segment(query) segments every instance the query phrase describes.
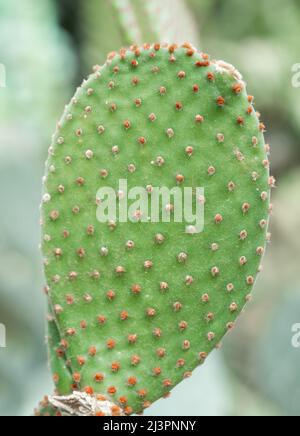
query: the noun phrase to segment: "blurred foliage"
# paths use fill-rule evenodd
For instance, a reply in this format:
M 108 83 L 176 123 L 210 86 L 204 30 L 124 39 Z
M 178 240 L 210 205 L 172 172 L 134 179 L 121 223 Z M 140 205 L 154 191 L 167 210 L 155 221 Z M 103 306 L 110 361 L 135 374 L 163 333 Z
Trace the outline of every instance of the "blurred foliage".
M 196 23 L 191 12 L 187 7 L 184 0 L 153 0 L 145 2 L 144 0 L 90 0 L 85 2 L 81 2 L 80 14 L 81 50 L 81 57 L 83 61 L 85 74 L 91 70 L 91 66 L 103 63 L 106 59 L 107 53 L 117 50 L 122 47 L 149 42 L 165 41 L 180 42 L 188 40 L 198 45 L 198 35 Z
M 85 2 L 80 2 L 80 9 L 79 13 L 80 17 L 80 32 L 81 36 L 80 51 L 81 58 L 83 62 L 85 73 L 91 70 L 92 65 L 100 64 L 105 61 L 107 53 L 116 50 L 124 44 L 124 38 L 127 44 L 127 40 L 124 35 L 123 30 L 116 15 L 116 11 L 113 6 L 111 1 L 100 2 L 97 0 L 90 0 Z
M 140 43 L 154 38 L 182 42 L 189 39 L 216 58 L 223 58 L 237 66 L 247 80 L 249 92 L 255 94 L 257 107 L 269 129 L 267 137 L 272 147 L 272 166 L 279 181 L 274 197 L 275 210 L 272 222 L 273 239 L 266 257 L 264 270 L 257 283 L 254 301 L 240 319 L 238 327 L 224 341 L 224 351 L 216 351 L 204 366 L 195 371 L 194 377 L 177 386 L 169 400 L 162 400 L 149 409 L 146 414 L 203 415 L 300 415 L 299 351 L 291 346 L 291 325 L 300 322 L 299 277 L 300 243 L 299 197 L 300 187 L 300 90 L 292 87 L 292 65 L 300 62 L 299 44 L 300 0 L 254 0 L 248 3 L 237 0 L 106 0 L 21 0 L 0 0 L 0 63 L 6 66 L 7 88 L 0 88 L 0 194 L 1 204 L 0 225 L 0 322 L 6 324 L 8 349 L 0 349 L 0 415 L 29 415 L 44 394 L 51 392 L 52 386 L 47 366 L 44 339 L 44 300 L 42 295 L 43 279 L 39 249 L 39 206 L 43 165 L 51 134 L 64 105 L 73 93 L 74 88 L 90 70 L 93 64 L 102 64 L 107 52 L 132 43 L 135 37 Z M 125 17 L 118 18 L 120 9 L 126 4 L 133 7 Z M 135 22 L 127 32 L 126 23 L 134 11 Z

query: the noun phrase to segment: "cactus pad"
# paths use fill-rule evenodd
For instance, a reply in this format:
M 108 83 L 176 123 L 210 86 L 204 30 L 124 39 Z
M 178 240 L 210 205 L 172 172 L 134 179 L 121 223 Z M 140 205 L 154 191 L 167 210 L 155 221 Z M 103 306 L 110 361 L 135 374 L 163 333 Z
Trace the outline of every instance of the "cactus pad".
M 50 148 L 47 162 L 42 212 L 43 250 L 47 283 L 46 290 L 51 307 L 51 331 L 50 352 L 55 384 L 58 395 L 67 395 L 75 391 L 104 396 L 120 406 L 128 414 L 141 412 L 153 402 L 163 396 L 201 364 L 234 324 L 250 295 L 264 253 L 269 210 L 269 192 L 273 179 L 269 177 L 268 147 L 263 140 L 264 129 L 240 74 L 230 65 L 210 58 L 187 44 L 181 47 L 156 45 L 137 47 L 110 54 L 104 67 L 96 69 L 77 91 L 59 123 Z M 109 186 L 117 192 L 120 179 L 126 179 L 129 187 L 147 187 L 151 198 L 151 187 L 204 187 L 205 193 L 199 201 L 205 202 L 205 223 L 203 233 L 186 234 L 186 223 L 116 222 L 100 223 L 96 216 L 99 200 L 96 195 L 100 187 Z

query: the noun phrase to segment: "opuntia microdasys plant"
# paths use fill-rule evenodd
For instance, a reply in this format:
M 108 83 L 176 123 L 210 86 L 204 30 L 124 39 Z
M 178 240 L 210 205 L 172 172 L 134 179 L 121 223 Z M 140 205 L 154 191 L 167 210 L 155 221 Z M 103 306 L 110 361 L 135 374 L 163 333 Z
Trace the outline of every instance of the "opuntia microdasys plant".
M 45 413 L 96 414 L 140 413 L 158 399 L 168 395 L 171 389 L 193 372 L 219 344 L 224 335 L 234 327 L 236 319 L 249 299 L 265 248 L 270 207 L 270 188 L 275 182 L 269 174 L 269 149 L 264 140 L 265 127 L 254 107 L 253 97 L 248 95 L 241 75 L 232 65 L 211 59 L 188 44 L 179 47 L 175 45 L 146 44 L 110 54 L 104 66 L 95 68 L 94 73 L 83 83 L 66 109 L 54 135 L 46 167 L 42 212 L 43 249 L 49 307 L 49 349 L 56 395 L 45 409 Z M 200 187 L 204 187 L 204 195 L 194 199 L 205 206 L 205 220 L 203 232 L 187 232 L 185 222 L 110 221 L 101 224 L 97 218 L 97 209 L 101 202 L 97 195 L 100 187 L 113 187 L 120 201 L 119 180 L 127 180 L 128 188 L 146 187 L 150 199 L 153 187 Z M 163 204 L 171 213 L 173 204 Z

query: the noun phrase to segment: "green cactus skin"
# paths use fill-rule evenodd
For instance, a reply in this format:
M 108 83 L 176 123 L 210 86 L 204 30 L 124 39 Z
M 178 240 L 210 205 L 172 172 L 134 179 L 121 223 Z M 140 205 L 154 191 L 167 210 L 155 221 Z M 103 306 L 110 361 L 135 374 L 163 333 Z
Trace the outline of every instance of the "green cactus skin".
M 73 390 L 105 395 L 123 408 L 127 414 L 140 413 L 153 402 L 163 396 L 201 364 L 233 325 L 249 297 L 264 253 L 270 205 L 270 186 L 274 181 L 269 176 L 268 148 L 263 137 L 264 126 L 260 121 L 240 75 L 231 65 L 210 59 L 187 44 L 181 47 L 158 45 L 135 47 L 112 54 L 101 69 L 97 69 L 79 89 L 66 109 L 54 135 L 47 162 L 42 212 L 43 251 L 48 294 L 54 318 L 51 329 L 50 352 L 57 392 L 61 395 L 71 394 Z M 205 188 L 205 228 L 203 234 L 185 234 L 185 223 L 118 223 L 114 225 L 100 224 L 96 218 L 96 193 L 102 185 L 117 188 L 119 179 L 128 179 L 128 187 L 152 185 L 172 188 L 177 184 Z M 164 158 L 164 165 L 153 165 L 159 155 Z

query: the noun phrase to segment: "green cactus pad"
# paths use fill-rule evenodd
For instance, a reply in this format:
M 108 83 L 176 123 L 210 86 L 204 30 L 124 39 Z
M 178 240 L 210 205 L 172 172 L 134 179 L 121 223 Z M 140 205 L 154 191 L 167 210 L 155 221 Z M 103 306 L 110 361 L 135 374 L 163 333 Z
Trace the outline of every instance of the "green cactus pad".
M 138 413 L 168 392 L 202 363 L 234 323 L 249 298 L 264 253 L 269 212 L 270 184 L 268 154 L 263 135 L 264 126 L 260 121 L 240 75 L 230 64 L 213 60 L 186 44 L 182 47 L 157 45 L 114 52 L 102 68 L 98 68 L 78 90 L 65 111 L 54 136 L 47 163 L 42 212 L 43 246 L 48 296 L 54 316 L 55 332 L 51 347 L 54 378 L 58 394 L 65 395 L 75 390 L 104 395 L 124 408 L 127 414 Z M 203 233 L 186 234 L 186 223 L 109 222 L 101 224 L 97 219 L 97 191 L 106 185 L 117 191 L 120 179 L 127 179 L 128 187 L 173 187 L 203 187 L 205 191 L 205 224 Z

